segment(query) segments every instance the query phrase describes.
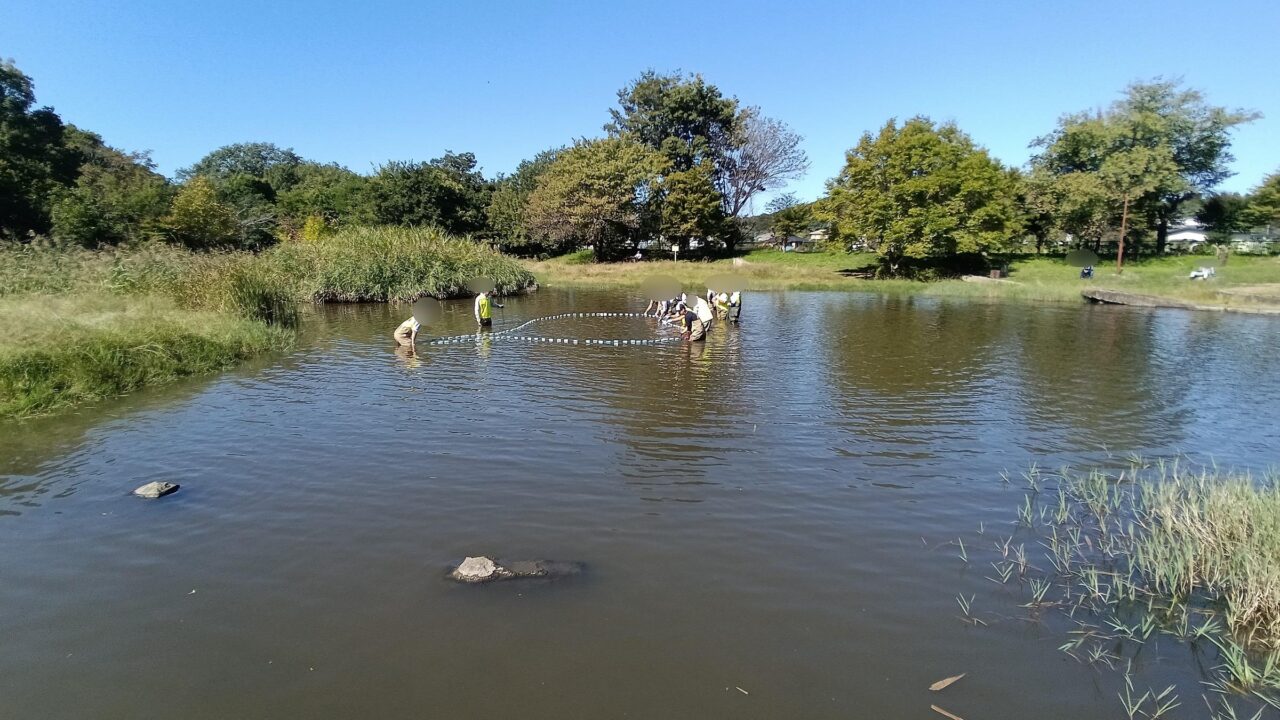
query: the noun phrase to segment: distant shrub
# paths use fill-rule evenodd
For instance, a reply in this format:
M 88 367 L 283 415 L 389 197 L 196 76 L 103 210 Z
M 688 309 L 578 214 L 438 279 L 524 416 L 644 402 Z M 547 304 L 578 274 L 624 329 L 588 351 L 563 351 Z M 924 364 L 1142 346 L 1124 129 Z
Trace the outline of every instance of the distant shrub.
M 596 255 L 593 249 L 588 248 L 563 255 L 563 263 L 570 265 L 582 265 L 596 262 Z

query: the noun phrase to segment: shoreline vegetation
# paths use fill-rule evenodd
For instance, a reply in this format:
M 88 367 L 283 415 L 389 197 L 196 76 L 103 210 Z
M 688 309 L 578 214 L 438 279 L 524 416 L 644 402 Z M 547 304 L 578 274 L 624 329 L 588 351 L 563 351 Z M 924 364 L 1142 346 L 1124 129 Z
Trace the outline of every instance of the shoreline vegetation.
M 300 303 L 412 301 L 424 296 L 447 298 L 468 295 L 467 282 L 478 275 L 492 278 L 504 295 L 533 289 L 535 277 L 516 262 L 466 238 L 456 238 L 433 228 L 371 228 L 347 229 L 306 242 L 284 242 L 265 251 L 195 252 L 156 243 L 100 251 L 19 247 L 0 250 L 0 418 L 20 418 L 122 394 L 185 376 L 222 370 L 255 355 L 290 347 Z
M 1026 489 L 1013 532 L 991 545 L 972 537 L 969 552 L 961 538 L 956 542 L 962 562 L 995 569 L 987 578 L 998 585 L 1018 588 L 1030 622 L 1072 627 L 1060 650 L 1080 662 L 1122 673 L 1125 685 L 1118 694 L 1128 717 L 1158 717 L 1182 703 L 1174 687 L 1137 692 L 1129 672 L 1144 652 L 1158 654 L 1171 643 L 1191 651 L 1205 675 L 1203 700 L 1214 718 L 1231 718 L 1252 703 L 1261 717 L 1263 705 L 1280 709 L 1280 548 L 1280 477 L 1273 471 L 1260 477 L 1214 466 L 1198 466 L 1180 459 L 1150 463 L 1135 457 L 1119 472 L 1105 470 L 1044 472 L 1034 467 L 1021 475 Z M 973 598 L 958 597 L 966 623 L 985 624 L 971 609 Z
M 702 287 L 710 277 L 731 273 L 743 279 L 748 290 L 829 290 L 941 297 L 1006 299 L 1033 302 L 1082 303 L 1082 290 L 1099 288 L 1129 292 L 1194 303 L 1212 309 L 1280 307 L 1280 256 L 1233 256 L 1211 281 L 1189 281 L 1188 273 L 1201 266 L 1216 264 L 1211 256 L 1191 255 L 1160 257 L 1130 263 L 1120 275 L 1111 266 L 1097 267 L 1093 280 L 1080 279 L 1079 270 L 1058 257 L 1043 255 L 1019 256 L 1009 261 L 1007 277 L 998 280 L 974 276 L 935 280 L 881 279 L 869 277 L 875 262 L 875 255 L 834 252 L 787 253 L 768 249 L 748 252 L 739 258 L 700 262 L 662 260 L 618 263 L 578 262 L 574 256 L 525 263 L 544 287 L 639 288 L 646 277 L 668 275 L 688 287 Z

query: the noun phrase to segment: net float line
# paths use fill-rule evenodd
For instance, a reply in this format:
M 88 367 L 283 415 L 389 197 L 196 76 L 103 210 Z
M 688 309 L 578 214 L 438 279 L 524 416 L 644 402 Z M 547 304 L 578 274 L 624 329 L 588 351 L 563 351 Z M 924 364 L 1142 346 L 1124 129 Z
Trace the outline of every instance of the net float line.
M 531 335 L 514 334 L 536 323 L 553 320 L 604 317 L 627 318 L 650 317 L 644 313 L 628 312 L 587 312 L 583 313 L 565 313 L 535 318 L 509 329 L 484 333 L 477 333 L 437 338 L 420 344 L 429 345 L 443 345 L 476 342 L 483 340 L 552 344 L 611 346 L 658 345 L 681 341 L 681 337 L 673 336 L 645 339 L 568 338 Z

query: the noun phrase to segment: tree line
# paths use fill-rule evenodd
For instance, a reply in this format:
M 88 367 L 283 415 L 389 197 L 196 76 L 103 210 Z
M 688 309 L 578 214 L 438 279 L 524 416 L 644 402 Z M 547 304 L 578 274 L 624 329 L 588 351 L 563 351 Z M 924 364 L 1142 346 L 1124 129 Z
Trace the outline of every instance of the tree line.
M 195 248 L 259 248 L 282 239 L 307 239 L 347 224 L 432 225 L 525 254 L 566 252 L 590 245 L 601 259 L 616 259 L 644 240 L 658 236 L 687 248 L 694 239 L 732 250 L 739 234 L 734 220 L 750 207 L 750 199 L 804 173 L 808 165 L 797 134 L 754 107 L 744 106 L 697 75 L 646 73 L 620 91 L 602 139 L 586 139 L 539 153 L 508 176 L 484 177 L 472 152 L 448 153 L 427 162 L 389 161 L 365 176 L 336 164 L 315 162 L 271 143 L 239 143 L 214 150 L 171 180 L 158 173 L 148 155 L 109 147 L 100 136 L 63 122 L 51 108 L 37 108 L 32 81 L 9 61 L 0 64 L 0 240 L 26 242 L 39 237 L 92 248 L 155 238 Z
M 157 239 L 197 248 L 258 248 L 285 239 L 310 239 L 346 224 L 432 225 L 522 254 L 556 254 L 590 246 L 601 260 L 619 259 L 649 242 L 730 252 L 754 225 L 745 216 L 756 197 L 804 175 L 809 165 L 798 133 L 694 74 L 646 72 L 620 90 L 599 136 L 542 151 L 505 176 L 484 177 L 472 152 L 448 153 L 427 162 L 389 161 L 362 175 L 334 163 L 319 163 L 269 143 L 241 143 L 216 149 L 170 180 L 157 172 L 148 155 L 111 148 L 100 136 L 63 122 L 51 108 L 36 106 L 32 81 L 10 62 L 0 62 L 0 240 L 24 242 L 37 238 L 90 247 Z M 873 250 L 890 273 L 984 257 L 1033 244 L 1038 251 L 1068 236 L 1074 245 L 1102 250 L 1104 242 L 1128 257 L 1150 248 L 1162 253 L 1171 224 L 1193 210 L 1219 235 L 1280 221 L 1280 173 L 1271 175 L 1249 196 L 1213 192 L 1229 173 L 1231 130 L 1259 115 L 1215 106 L 1179 82 L 1159 80 L 1131 85 L 1110 108 L 1064 115 L 1054 129 L 1031 143 L 1036 152 L 1026 168 L 1006 167 L 955 125 L 919 117 L 892 121 L 860 138 L 821 199 L 806 205 L 785 194 L 769 204 L 771 228 L 784 236 L 815 227 L 826 229 L 829 244 L 848 250 Z
M 1230 131 L 1260 117 L 1259 113 L 1210 105 L 1201 93 L 1172 80 L 1130 84 L 1116 102 L 1104 110 L 1065 114 L 1053 130 L 1031 142 L 1036 151 L 1026 168 L 1006 168 L 952 123 L 937 124 L 926 117 L 890 121 L 876 134 L 866 133 L 847 154 L 844 168 L 827 185 L 827 195 L 806 208 L 776 207 L 774 224 L 789 229 L 801 220 L 814 220 L 831 230 L 833 241 L 849 249 L 872 249 L 889 270 L 952 263 L 961 258 L 1008 252 L 1033 244 L 1038 253 L 1048 244 L 1069 239 L 1071 245 L 1101 251 L 1105 242 L 1116 246 L 1118 265 L 1150 244 L 1156 253 L 1164 253 L 1170 228 L 1187 214 L 1198 217 L 1220 241 L 1234 232 L 1280 222 L 1280 173 L 1269 175 L 1249 197 L 1213 192 L 1231 174 Z

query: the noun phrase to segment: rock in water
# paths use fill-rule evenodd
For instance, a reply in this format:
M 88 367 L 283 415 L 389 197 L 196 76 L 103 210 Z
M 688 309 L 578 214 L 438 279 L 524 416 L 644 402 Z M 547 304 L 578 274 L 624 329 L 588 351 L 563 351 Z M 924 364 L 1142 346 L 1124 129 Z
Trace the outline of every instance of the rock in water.
M 467 557 L 451 574 L 452 578 L 459 581 L 473 583 L 484 582 L 499 578 L 499 569 L 494 561 L 486 557 Z
M 456 581 L 466 583 L 483 583 L 492 581 L 525 578 L 557 578 L 580 574 L 583 568 L 582 563 L 541 560 L 521 560 L 499 563 L 487 557 L 468 557 L 456 568 L 450 572 L 449 577 Z
M 149 483 L 139 487 L 133 491 L 133 494 L 140 497 L 151 499 L 155 499 L 174 492 L 178 490 L 180 486 L 173 483 L 157 481 Z

